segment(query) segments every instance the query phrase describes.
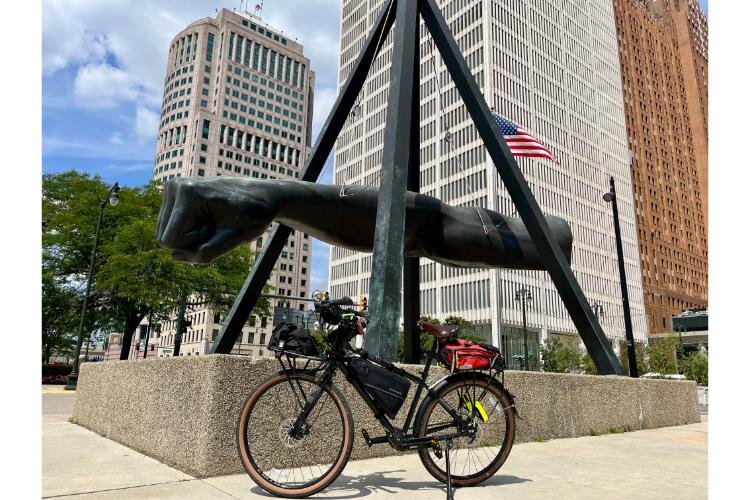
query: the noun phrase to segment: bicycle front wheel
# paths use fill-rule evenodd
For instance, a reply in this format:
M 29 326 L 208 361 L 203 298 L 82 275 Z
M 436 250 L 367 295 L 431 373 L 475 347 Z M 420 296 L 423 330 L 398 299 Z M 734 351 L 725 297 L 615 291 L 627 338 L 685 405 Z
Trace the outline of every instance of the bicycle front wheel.
M 248 399 L 240 415 L 238 429 L 238 445 L 240 457 L 244 468 L 256 484 L 271 494 L 288 498 L 304 498 L 322 490 L 338 477 L 348 461 L 353 445 L 353 422 L 351 412 L 343 394 L 333 385 L 323 386 L 323 393 L 308 417 L 301 436 L 293 436 L 290 431 L 306 400 L 318 383 L 311 374 L 283 372 L 266 379 Z
M 436 436 L 453 433 L 458 430 L 452 417 L 438 401 L 440 398 L 464 419 L 471 421 L 474 431 L 470 436 L 457 437 L 453 441 L 453 448 L 450 452 L 451 476 L 452 484 L 457 487 L 477 485 L 495 474 L 508 457 L 514 442 L 515 434 L 515 416 L 510 399 L 500 384 L 491 379 L 477 379 L 469 374 L 448 384 L 438 391 L 438 397 L 430 400 L 424 412 L 415 424 L 420 436 Z M 432 448 L 422 448 L 418 453 L 423 464 L 430 474 L 443 483 L 447 482 L 445 451 L 437 455 Z

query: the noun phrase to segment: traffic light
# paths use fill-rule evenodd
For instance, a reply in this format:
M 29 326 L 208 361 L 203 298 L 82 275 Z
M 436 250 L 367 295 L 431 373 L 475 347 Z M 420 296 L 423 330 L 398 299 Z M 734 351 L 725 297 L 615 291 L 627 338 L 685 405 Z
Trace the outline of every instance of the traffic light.
M 366 311 L 367 307 L 367 297 L 363 295 L 360 295 L 359 300 L 359 308 L 361 312 L 362 312 Z
M 321 300 L 324 301 L 329 301 L 330 299 L 330 297 L 329 292 L 325 291 L 323 293 L 322 291 L 322 296 Z

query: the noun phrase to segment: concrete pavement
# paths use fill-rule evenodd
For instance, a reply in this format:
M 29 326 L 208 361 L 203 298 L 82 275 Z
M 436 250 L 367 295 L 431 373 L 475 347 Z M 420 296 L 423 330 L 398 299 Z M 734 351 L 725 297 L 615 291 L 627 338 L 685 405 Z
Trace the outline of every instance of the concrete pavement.
M 707 499 L 707 419 L 698 424 L 617 434 L 517 444 L 503 468 L 492 478 L 478 487 L 456 490 L 456 499 L 493 499 L 503 497 L 538 499 L 654 499 Z M 180 499 L 249 499 L 267 497 L 245 474 L 203 479 L 197 479 L 69 422 L 75 395 L 52 389 L 43 395 L 43 498 L 107 499 L 149 498 Z M 411 499 L 445 498 L 445 488 L 428 474 L 415 454 L 350 462 L 337 481 L 317 497 L 346 499 L 364 497 L 375 499 L 395 499 L 407 495 Z M 144 422 L 144 432 L 150 432 L 148 422 Z

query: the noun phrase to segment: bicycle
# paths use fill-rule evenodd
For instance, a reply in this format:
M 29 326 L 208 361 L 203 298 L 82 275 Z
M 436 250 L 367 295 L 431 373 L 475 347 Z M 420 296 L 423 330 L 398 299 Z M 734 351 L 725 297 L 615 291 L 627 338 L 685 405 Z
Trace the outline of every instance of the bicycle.
M 353 305 L 352 299 L 326 300 L 318 294 L 314 298 L 325 340 L 323 353 L 303 354 L 289 346 L 304 344 L 304 329 L 271 341 L 282 369 L 264 380 L 248 398 L 240 414 L 237 434 L 239 454 L 244 468 L 257 486 L 274 495 L 289 498 L 303 498 L 323 490 L 339 476 L 350 458 L 354 439 L 354 423 L 347 399 L 332 379 L 339 370 L 363 400 L 385 431 L 384 436 L 370 437 L 364 428 L 362 434 L 367 447 L 387 443 L 398 451 L 417 450 L 420 460 L 431 475 L 447 486 L 447 496 L 451 500 L 454 487 L 474 486 L 494 475 L 507 459 L 514 442 L 516 419 L 515 397 L 505 388 L 502 377 L 505 364 L 500 351 L 491 346 L 493 356 L 489 370 L 463 370 L 468 355 L 453 351 L 452 372 L 429 387 L 426 382 L 439 347 L 455 343 L 459 327 L 418 322 L 422 331 L 435 337 L 424 368 L 418 376 L 351 345 L 356 335 L 364 335 L 367 316 L 360 311 L 341 309 Z M 403 426 L 398 428 L 392 423 L 413 384 L 417 386 Z M 423 389 L 428 392 L 420 402 Z

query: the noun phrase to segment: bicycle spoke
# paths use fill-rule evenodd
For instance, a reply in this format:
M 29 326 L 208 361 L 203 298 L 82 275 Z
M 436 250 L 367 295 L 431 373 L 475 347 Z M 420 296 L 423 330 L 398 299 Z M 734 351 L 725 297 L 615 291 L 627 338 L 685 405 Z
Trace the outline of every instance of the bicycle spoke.
M 510 416 L 508 412 L 498 412 L 497 408 L 507 406 L 502 404 L 504 397 L 498 388 L 475 378 L 469 378 L 464 382 L 453 386 L 440 394 L 441 398 L 464 418 L 468 417 L 470 425 L 468 434 L 456 437 L 453 441 L 453 448 L 450 452 L 451 474 L 457 480 L 477 480 L 469 485 L 483 481 L 486 477 L 477 478 L 481 472 L 496 464 L 503 452 L 506 441 L 505 437 Z M 457 425 L 438 402 L 431 405 L 424 418 L 428 421 L 419 425 L 426 437 Z M 419 452 L 423 462 L 429 459 L 435 468 L 445 474 L 448 449 L 444 449 L 442 457 L 438 458 L 433 451 Z
M 252 467 L 270 482 L 283 488 L 300 488 L 320 481 L 332 468 L 346 445 L 344 438 L 344 415 L 338 408 L 336 402 L 328 389 L 324 390 L 308 418 L 301 435 L 292 435 L 291 431 L 298 415 L 295 411 L 299 405 L 299 398 L 310 394 L 319 382 L 303 377 L 288 377 L 269 387 L 257 399 L 245 422 L 246 451 L 252 462 Z M 289 409 L 290 397 L 295 400 Z

